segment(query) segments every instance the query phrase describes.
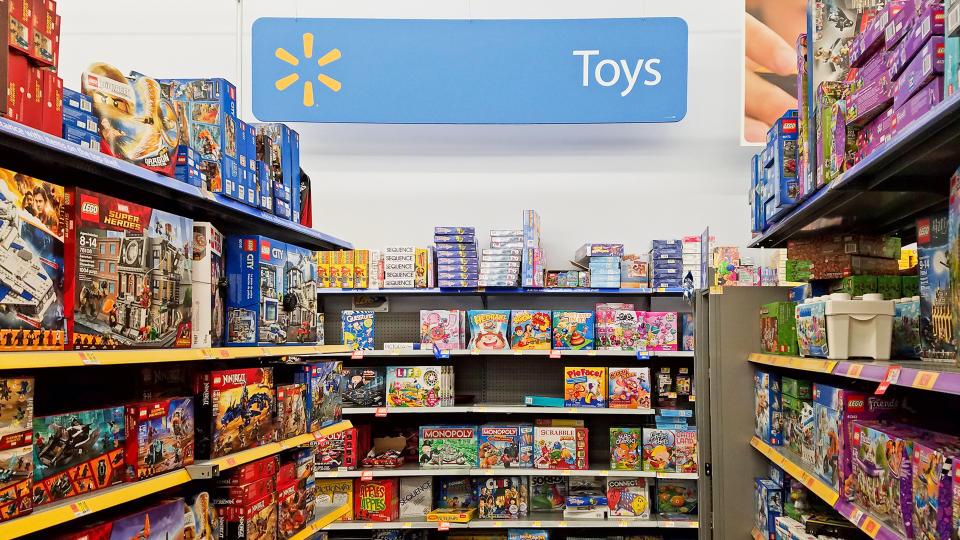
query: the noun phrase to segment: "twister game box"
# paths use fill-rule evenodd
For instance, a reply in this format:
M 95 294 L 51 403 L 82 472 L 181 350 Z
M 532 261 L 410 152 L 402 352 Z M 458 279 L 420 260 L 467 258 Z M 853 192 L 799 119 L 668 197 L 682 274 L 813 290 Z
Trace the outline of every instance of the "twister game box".
M 564 367 L 565 378 L 564 387 L 565 391 L 564 406 L 569 407 L 589 407 L 602 408 L 606 407 L 607 389 L 607 367 Z
M 510 312 L 506 310 L 468 310 L 467 315 L 467 321 L 469 326 L 470 338 L 468 349 L 492 350 L 509 348 L 508 340 Z
M 568 350 L 593 349 L 594 335 L 594 312 L 578 311 L 553 311 L 553 349 Z

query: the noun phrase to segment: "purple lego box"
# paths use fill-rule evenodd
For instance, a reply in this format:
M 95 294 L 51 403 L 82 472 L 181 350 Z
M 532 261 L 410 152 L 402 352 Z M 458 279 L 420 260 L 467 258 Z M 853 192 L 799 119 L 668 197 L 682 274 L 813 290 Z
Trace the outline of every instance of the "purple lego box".
M 439 279 L 437 281 L 437 286 L 440 288 L 451 288 L 455 287 L 462 288 L 472 288 L 477 286 L 478 282 L 476 279 L 457 280 Z
M 904 2 L 900 0 L 894 0 L 887 3 L 871 21 L 861 33 L 856 36 L 850 46 L 849 57 L 851 67 L 859 67 L 868 61 L 873 54 L 885 45 L 885 31 L 890 21 L 900 10 Z
M 934 79 L 938 73 L 942 74 L 944 67 L 944 36 L 933 36 L 921 47 L 914 58 L 904 70 L 894 84 L 894 108 L 899 109 L 921 88 L 925 86 L 929 81 Z
M 942 10 L 942 3 L 937 0 L 906 0 L 892 17 L 885 30 L 885 46 L 888 50 L 893 48 L 910 29 L 916 20 L 920 18 L 928 6 L 936 4 L 940 5 Z M 944 33 L 941 25 L 940 34 Z
M 936 77 L 919 91 L 901 107 L 897 109 L 895 114 L 891 123 L 891 136 L 895 135 L 938 104 L 942 99 L 943 81 L 943 77 Z
M 871 79 L 864 78 L 859 86 L 848 95 L 845 102 L 846 123 L 853 126 L 860 127 L 864 126 L 892 103 L 892 85 L 885 67 L 886 63 L 882 53 L 876 55 L 875 59 L 868 63 L 871 73 L 863 76 L 871 75 Z M 860 71 L 864 72 L 868 71 L 867 65 Z
M 930 5 L 924 13 L 909 30 L 905 36 L 887 56 L 887 67 L 891 80 L 896 79 L 909 63 L 921 47 L 931 37 L 935 35 L 943 35 L 943 5 Z M 936 21 L 939 16 L 939 25 Z
M 896 116 L 894 108 L 890 107 L 883 111 L 862 129 L 857 134 L 857 161 L 861 160 L 869 155 L 892 136 L 892 124 Z
M 439 226 L 434 229 L 434 235 L 475 235 L 475 227 L 447 227 Z

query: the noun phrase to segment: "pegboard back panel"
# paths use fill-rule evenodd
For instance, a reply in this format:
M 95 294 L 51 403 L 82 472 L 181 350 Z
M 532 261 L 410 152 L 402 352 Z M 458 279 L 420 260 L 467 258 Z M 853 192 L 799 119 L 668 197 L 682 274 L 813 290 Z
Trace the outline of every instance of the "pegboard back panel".
M 374 319 L 374 333 L 375 349 L 379 350 L 383 349 L 383 344 L 387 342 L 399 342 L 414 343 L 419 342 L 420 329 L 419 312 L 414 313 L 406 312 L 376 312 Z M 343 343 L 342 325 L 342 312 L 326 312 L 324 318 L 325 344 L 338 344 Z

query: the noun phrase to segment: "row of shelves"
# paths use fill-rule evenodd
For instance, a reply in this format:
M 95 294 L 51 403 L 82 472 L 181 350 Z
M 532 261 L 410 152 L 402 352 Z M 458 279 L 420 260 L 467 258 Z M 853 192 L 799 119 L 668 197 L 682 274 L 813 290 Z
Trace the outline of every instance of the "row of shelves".
M 395 414 L 469 414 L 473 413 L 494 414 L 578 415 L 652 415 L 657 414 L 668 416 L 692 418 L 693 411 L 688 409 L 661 409 L 641 408 L 631 409 L 588 407 L 545 407 L 514 405 L 484 404 L 443 407 L 352 407 L 342 408 L 343 416 L 372 414 L 379 417 L 384 417 Z
M 675 520 L 655 515 L 646 520 L 632 519 L 618 519 L 614 517 L 604 520 L 595 519 L 563 520 L 560 512 L 532 512 L 527 519 L 507 520 L 475 520 L 464 523 L 429 522 L 425 519 L 389 522 L 345 521 L 331 523 L 326 530 L 361 530 L 384 529 L 435 529 L 442 530 L 459 528 L 482 529 L 511 528 L 676 528 L 696 529 L 700 526 L 697 520 Z
M 960 395 L 960 367 L 955 364 L 914 360 L 895 361 L 864 361 L 832 360 L 753 353 L 747 358 L 753 363 L 835 375 L 878 383 L 888 378 L 893 385 Z M 899 368 L 899 375 L 891 374 L 891 368 Z
M 683 294 L 684 288 L 591 288 L 587 287 L 569 288 L 540 288 L 506 287 L 500 288 L 481 287 L 477 288 L 419 288 L 385 289 L 323 288 L 318 289 L 318 295 L 362 295 L 379 296 L 383 295 L 398 296 L 423 296 L 446 295 L 454 296 L 473 295 L 495 296 L 499 295 L 510 296 L 515 295 L 556 296 L 640 296 L 661 295 L 674 296 Z
M 290 537 L 288 540 L 307 540 L 312 538 L 320 531 L 326 528 L 332 523 L 339 520 L 351 510 L 351 502 L 341 506 L 329 505 L 316 506 L 315 515 L 320 516 L 312 522 L 308 524 L 299 532 Z
M 839 493 L 799 465 L 799 458 L 780 448 L 770 446 L 758 438 L 754 436 L 749 443 L 773 463 L 780 467 L 791 476 L 799 480 L 816 495 L 835 509 L 852 523 L 863 531 L 871 538 L 875 540 L 905 540 L 904 536 L 870 516 L 866 512 L 855 505 L 840 498 Z
M 413 356 L 418 357 L 475 356 L 548 356 L 552 358 L 560 358 L 564 356 L 609 357 L 636 357 L 640 358 L 659 357 L 686 357 L 691 359 L 694 355 L 694 351 L 633 351 L 611 350 L 541 350 L 519 349 L 486 350 L 470 349 L 444 350 L 437 352 L 430 349 L 407 350 L 363 350 L 349 351 L 352 359 L 360 359 L 367 357 Z
M 319 431 L 247 450 L 212 460 L 198 462 L 184 469 L 170 472 L 147 479 L 121 484 L 47 505 L 34 510 L 31 514 L 0 524 L 0 538 L 14 538 L 45 529 L 140 498 L 155 494 L 176 486 L 185 484 L 193 480 L 210 478 L 228 469 L 304 444 L 321 437 L 326 437 L 352 427 L 350 421 L 343 421 Z M 338 518 L 349 509 L 344 507 L 343 511 L 330 521 Z
M 452 467 L 429 469 L 420 468 L 417 464 L 408 464 L 395 469 L 371 469 L 319 471 L 315 473 L 315 478 L 356 478 L 367 479 L 377 477 L 423 476 L 476 476 L 480 477 L 491 476 L 587 476 L 594 477 L 599 476 L 656 478 L 669 479 L 698 479 L 698 473 L 686 473 L 658 472 L 634 470 L 612 470 L 596 464 L 587 469 L 581 470 L 566 470 L 527 468 L 472 469 Z
M 80 351 L 39 351 L 5 352 L 0 361 L 0 368 L 5 370 L 110 365 L 221 360 L 263 357 L 276 357 L 293 355 L 302 356 L 334 354 L 349 354 L 352 349 L 344 345 L 305 345 L 295 346 L 239 347 L 159 349 L 96 350 Z

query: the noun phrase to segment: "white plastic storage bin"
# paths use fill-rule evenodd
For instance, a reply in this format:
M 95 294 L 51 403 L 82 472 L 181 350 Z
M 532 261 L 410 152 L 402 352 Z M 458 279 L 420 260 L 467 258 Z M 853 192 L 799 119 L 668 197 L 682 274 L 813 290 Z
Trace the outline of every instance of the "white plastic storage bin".
M 834 293 L 824 302 L 827 326 L 828 358 L 839 360 L 851 358 L 869 358 L 877 360 L 886 360 L 890 358 L 893 318 L 895 310 L 894 301 L 884 300 L 882 294 L 865 294 L 862 300 L 853 300 L 848 293 Z

